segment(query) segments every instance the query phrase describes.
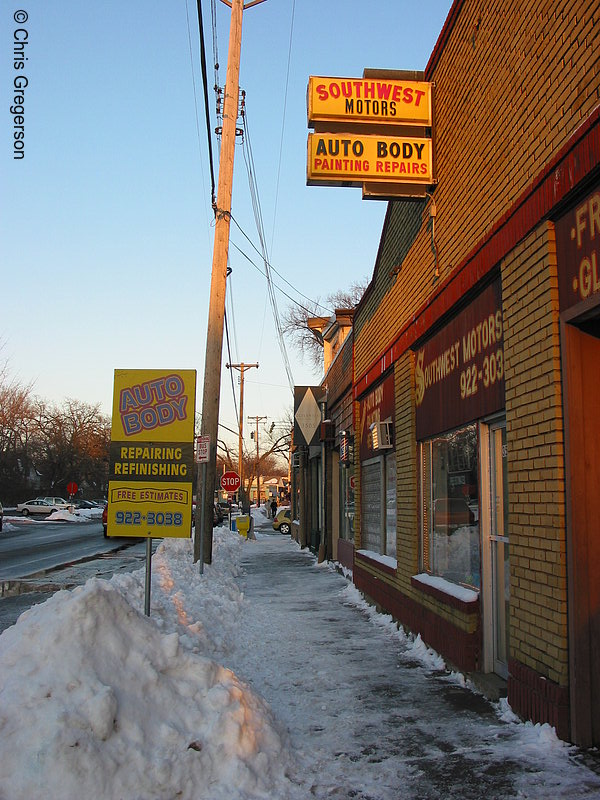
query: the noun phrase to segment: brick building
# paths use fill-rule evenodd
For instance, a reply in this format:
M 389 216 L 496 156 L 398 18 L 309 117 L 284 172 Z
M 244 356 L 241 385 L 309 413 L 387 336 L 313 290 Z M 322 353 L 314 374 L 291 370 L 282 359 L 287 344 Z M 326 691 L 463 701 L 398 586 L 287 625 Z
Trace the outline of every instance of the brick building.
M 478 0 L 455 0 L 423 76 L 435 84 L 435 143 L 437 186 L 427 199 L 389 201 L 372 281 L 354 315 L 354 434 L 356 506 L 354 525 L 354 582 L 367 595 L 465 672 L 494 676 L 506 683 L 510 705 L 523 717 L 553 724 L 560 736 L 584 745 L 600 745 L 600 150 L 600 2 L 504 2 L 491 6 Z
M 333 559 L 351 569 L 353 560 L 354 518 L 354 491 L 352 369 L 353 344 L 352 329 L 353 310 L 337 309 L 331 317 L 316 317 L 308 320 L 308 324 L 323 346 L 324 364 L 324 377 L 319 387 L 295 387 L 295 460 L 293 502 L 293 515 L 298 521 L 292 525 L 292 535 L 304 546 L 308 546 L 323 558 Z M 297 424 L 300 415 L 303 424 Z

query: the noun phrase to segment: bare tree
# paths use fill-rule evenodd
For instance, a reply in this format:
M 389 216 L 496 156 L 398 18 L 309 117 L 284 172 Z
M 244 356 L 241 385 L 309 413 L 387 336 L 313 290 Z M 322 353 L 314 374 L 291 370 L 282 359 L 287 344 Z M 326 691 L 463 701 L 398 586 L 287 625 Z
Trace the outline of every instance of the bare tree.
M 366 277 L 360 281 L 353 282 L 348 289 L 342 289 L 328 295 L 322 306 L 318 301 L 308 306 L 297 304 L 290 304 L 282 315 L 282 328 L 284 333 L 297 349 L 303 359 L 307 359 L 317 374 L 323 367 L 323 350 L 322 343 L 317 333 L 308 327 L 308 320 L 312 317 L 324 316 L 323 306 L 331 310 L 331 315 L 337 309 L 353 309 L 361 299 L 368 285 L 368 281 Z
M 282 464 L 281 459 L 282 454 L 287 460 L 289 452 L 291 433 L 291 429 L 288 425 L 283 426 L 275 425 L 271 431 L 264 431 L 261 441 L 267 440 L 266 449 L 258 457 L 254 454 L 244 458 L 244 475 L 247 480 L 248 491 L 256 478 L 259 469 L 261 476 L 280 477 L 287 474 L 287 465 Z
M 110 420 L 102 415 L 98 404 L 93 405 L 70 399 L 61 406 L 53 406 L 39 400 L 37 405 L 36 466 L 42 477 L 43 486 L 48 492 L 65 493 L 67 483 L 73 481 L 98 493 L 103 493 L 106 488 L 110 443 Z
M 0 496 L 5 503 L 12 503 L 19 499 L 27 489 L 30 473 L 33 469 L 30 454 L 30 439 L 34 428 L 35 414 L 31 384 L 24 384 L 10 375 L 8 362 L 4 361 L 0 366 Z

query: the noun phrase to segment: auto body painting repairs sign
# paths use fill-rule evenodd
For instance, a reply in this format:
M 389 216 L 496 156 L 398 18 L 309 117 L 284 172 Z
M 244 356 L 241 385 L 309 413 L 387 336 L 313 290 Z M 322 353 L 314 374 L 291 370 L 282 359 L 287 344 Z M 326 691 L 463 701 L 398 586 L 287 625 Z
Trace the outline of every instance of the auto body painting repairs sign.
M 317 123 L 326 122 L 363 122 L 427 127 L 432 125 L 432 84 L 428 82 L 405 80 L 387 80 L 383 78 L 370 78 L 354 79 L 310 76 L 307 97 L 309 127 Z
M 417 440 L 421 440 L 431 435 L 452 429 L 467 422 L 473 421 L 504 408 L 504 383 L 503 322 L 500 281 L 496 280 L 422 347 L 415 355 L 415 395 Z
M 110 460 L 107 532 L 108 536 L 147 537 L 172 537 L 189 538 L 191 529 L 196 372 L 192 370 L 115 370 Z
M 408 182 L 429 185 L 433 181 L 432 144 L 431 139 L 425 139 L 383 136 L 359 136 L 340 134 L 315 134 L 308 135 L 307 184 L 360 185 L 365 181 L 388 182 Z

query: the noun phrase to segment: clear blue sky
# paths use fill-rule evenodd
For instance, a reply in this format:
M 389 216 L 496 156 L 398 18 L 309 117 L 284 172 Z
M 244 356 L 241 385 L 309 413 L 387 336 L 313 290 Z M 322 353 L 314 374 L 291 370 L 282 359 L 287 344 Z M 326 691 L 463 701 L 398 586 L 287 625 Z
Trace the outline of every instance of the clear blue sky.
M 0 85 L 2 121 L 0 147 L 2 298 L 0 317 L 1 360 L 8 358 L 11 374 L 34 387 L 34 394 L 60 404 L 66 397 L 99 404 L 107 414 L 111 412 L 114 368 L 181 368 L 198 370 L 197 408 L 201 403 L 213 232 L 196 7 L 194 0 L 83 3 L 78 0 L 3 0 L 0 23 L 2 62 Z M 309 74 L 360 78 L 364 68 L 424 69 L 451 6 L 450 0 L 358 2 L 354 0 L 267 0 L 244 13 L 240 87 L 245 90 L 250 137 L 263 220 L 272 266 L 304 294 L 316 300 L 372 274 L 387 204 L 362 200 L 360 189 L 306 187 L 306 90 Z M 264 275 L 231 246 L 232 361 L 260 362 L 260 368 L 246 373 L 244 414 L 280 419 L 293 403 L 277 341 Z M 252 242 L 258 242 L 242 148 L 237 146 L 232 213 Z M 13 160 L 13 82 L 17 75 L 26 75 L 24 113 L 25 159 Z M 221 85 L 225 83 L 230 9 L 217 1 L 217 33 Z M 214 129 L 213 54 L 210 0 L 202 0 L 209 75 L 211 124 Z M 222 370 L 221 422 L 237 427 L 228 370 Z M 296 385 L 319 382 L 309 365 L 301 362 L 287 343 Z M 13 69 L 15 30 L 26 30 L 25 70 Z M 231 239 L 261 268 L 260 258 L 234 225 Z M 291 35 L 291 54 L 285 113 L 284 103 Z M 28 13 L 26 22 L 14 22 L 19 9 Z M 277 292 L 281 311 L 290 301 Z M 275 275 L 276 283 L 293 295 L 288 285 Z M 212 141 L 218 171 L 218 145 Z

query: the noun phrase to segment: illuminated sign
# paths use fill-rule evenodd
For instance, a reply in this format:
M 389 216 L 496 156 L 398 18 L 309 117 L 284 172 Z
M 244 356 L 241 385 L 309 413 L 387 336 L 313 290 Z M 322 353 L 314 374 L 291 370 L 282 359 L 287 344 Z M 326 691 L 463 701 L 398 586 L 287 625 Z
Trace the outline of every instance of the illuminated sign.
M 324 122 L 349 123 L 365 122 L 392 125 L 405 125 L 427 127 L 432 125 L 432 83 L 408 80 L 388 80 L 384 78 L 368 78 L 356 79 L 310 76 L 307 96 L 309 128 Z
M 191 528 L 196 372 L 192 370 L 115 370 L 110 456 L 107 535 L 123 537 L 189 537 Z
M 308 136 L 307 171 L 307 184 L 324 183 L 331 185 L 361 185 L 366 181 L 431 184 L 433 180 L 433 156 L 431 139 L 408 137 L 315 133 Z

